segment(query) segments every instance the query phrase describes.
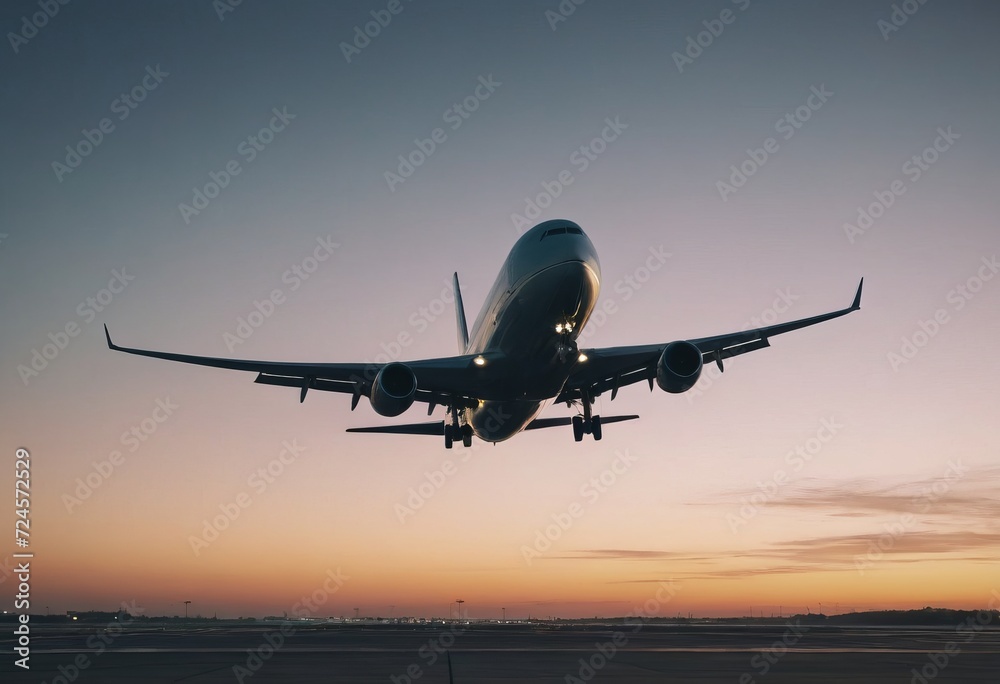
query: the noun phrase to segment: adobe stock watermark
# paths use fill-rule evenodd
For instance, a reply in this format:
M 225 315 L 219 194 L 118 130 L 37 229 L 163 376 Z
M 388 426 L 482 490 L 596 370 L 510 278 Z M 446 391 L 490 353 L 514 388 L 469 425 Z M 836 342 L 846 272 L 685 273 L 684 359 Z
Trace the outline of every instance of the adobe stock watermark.
M 192 188 L 192 199 L 190 204 L 178 203 L 178 210 L 186 225 L 190 225 L 192 217 L 197 216 L 209 206 L 212 200 L 218 197 L 222 190 L 228 187 L 234 178 L 244 170 L 239 158 L 233 158 L 226 163 L 221 171 L 209 171 L 209 180 L 201 187 Z M 267 125 L 259 129 L 257 133 L 247 136 L 236 148 L 236 154 L 243 158 L 243 164 L 251 164 L 264 149 L 274 141 L 277 135 L 285 130 L 287 125 L 298 116 L 289 112 L 286 105 L 280 109 L 276 107 L 271 110 L 272 116 Z
M 31 360 L 27 365 L 19 364 L 17 368 L 18 374 L 24 386 L 46 369 L 68 347 L 72 340 L 80 335 L 84 328 L 96 319 L 97 314 L 104 311 L 135 277 L 127 272 L 125 267 L 111 271 L 107 286 L 81 301 L 75 309 L 76 314 L 82 319 L 82 323 L 72 320 L 55 332 L 49 332 L 47 336 L 49 341 L 31 349 Z
M 439 469 L 424 472 L 423 478 L 419 484 L 408 489 L 406 498 L 404 503 L 396 503 L 393 508 L 395 514 L 400 524 L 404 524 L 421 509 L 458 473 L 460 465 L 468 462 L 481 446 L 481 442 L 477 441 L 470 447 L 462 447 L 455 459 L 446 459 Z
M 671 55 L 679 73 L 683 73 L 685 67 L 692 64 L 724 33 L 725 27 L 734 23 L 738 15 L 733 10 L 726 8 L 721 11 L 718 18 L 701 21 L 706 30 L 701 31 L 693 36 L 687 36 L 684 52 L 674 51 Z M 730 0 L 741 12 L 749 8 L 752 0 Z
M 124 451 L 116 449 L 110 452 L 106 459 L 92 462 L 91 471 L 84 476 L 76 478 L 73 494 L 64 493 L 61 498 L 63 505 L 70 514 L 92 496 L 127 460 Z M 128 453 L 133 454 L 156 433 L 159 427 L 169 419 L 179 407 L 169 396 L 165 398 L 158 398 L 150 415 L 123 432 L 120 437 L 120 443 L 127 449 Z
M 896 200 L 907 192 L 908 188 L 907 182 L 911 185 L 915 183 L 951 148 L 961 135 L 952 131 L 952 126 L 936 128 L 938 134 L 931 145 L 927 147 L 919 154 L 914 155 L 902 164 L 901 172 L 907 179 L 897 178 L 889 183 L 887 188 L 873 191 L 874 201 L 865 206 L 858 206 L 855 224 L 849 222 L 843 223 L 843 229 L 850 244 L 854 244 L 857 238 L 864 235 L 894 204 Z
M 578 174 L 585 172 L 607 149 L 610 144 L 618 139 L 624 131 L 628 129 L 629 124 L 621 122 L 619 114 L 604 120 L 604 125 L 599 134 L 572 152 L 569 157 L 569 164 L 576 169 L 575 174 L 572 168 L 566 168 L 561 171 L 551 180 L 541 182 L 542 191 L 534 196 L 524 197 L 524 214 L 512 213 L 510 217 L 515 231 L 520 235 L 526 228 L 530 228 L 541 215 L 542 211 L 552 206 L 553 201 L 563 193 L 564 189 L 575 181 Z
M 402 675 L 390 675 L 390 679 L 393 684 L 411 684 L 417 681 L 425 674 L 424 667 L 431 667 L 453 647 L 458 636 L 462 635 L 467 630 L 456 624 L 452 623 L 436 637 L 432 638 L 418 649 L 417 654 L 424 663 L 423 668 L 419 662 L 410 663 Z
M 380 352 L 376 353 L 373 359 L 365 358 L 362 362 L 364 369 L 360 376 L 352 379 L 369 383 L 373 381 L 383 365 L 401 359 L 404 351 L 414 343 L 416 336 L 428 330 L 432 324 L 444 316 L 450 320 L 454 320 L 454 293 L 452 281 L 446 280 L 439 295 L 433 298 L 425 305 L 419 306 L 407 318 L 407 323 L 414 329 L 415 335 L 407 329 L 401 330 L 387 342 L 383 340 L 379 345 Z M 490 415 L 502 417 L 498 412 Z
M 74 144 L 65 145 L 66 154 L 63 161 L 53 160 L 51 165 L 57 179 L 61 183 L 66 175 L 72 173 L 82 165 L 83 161 L 97 150 L 109 135 L 116 130 L 115 120 L 110 117 L 103 117 L 93 129 L 82 129 L 82 138 Z M 170 73 L 162 71 L 159 64 L 154 67 L 146 66 L 144 75 L 137 84 L 128 91 L 122 93 L 109 104 L 111 114 L 116 114 L 117 121 L 123 121 L 146 99 L 150 92 L 156 89 Z
M 57 667 L 58 675 L 52 678 L 51 684 L 68 684 L 78 680 L 85 670 L 93 665 L 93 658 L 102 655 L 144 611 L 134 600 L 127 602 L 122 602 L 117 616 L 99 629 L 94 629 L 92 634 L 85 641 L 87 653 L 77 653 L 69 665 L 61 665 Z
M 553 32 L 557 30 L 559 24 L 565 21 L 574 14 L 578 7 L 584 4 L 586 0 L 560 0 L 555 10 L 549 9 L 545 11 L 544 16 Z
M 364 377 L 368 382 L 372 381 L 382 365 L 401 359 L 404 350 L 412 345 L 418 335 L 429 329 L 431 325 L 443 316 L 452 320 L 454 315 L 454 291 L 452 282 L 448 279 L 445 283 L 439 294 L 424 305 L 419 306 L 407 318 L 408 325 L 415 330 L 415 335 L 408 330 L 400 330 L 395 337 L 388 342 L 383 341 L 379 343 L 380 352 L 375 355 L 373 359 L 365 358 L 362 363 L 366 366 Z
M 894 372 L 898 372 L 901 367 L 913 360 L 952 319 L 952 312 L 960 312 L 1000 271 L 1000 261 L 994 256 L 981 258 L 982 264 L 974 274 L 948 292 L 945 298 L 948 307 L 939 307 L 930 318 L 917 320 L 917 329 L 910 334 L 902 337 L 898 352 L 894 351 L 887 352 L 887 361 Z
M 751 658 L 750 665 L 756 671 L 758 676 L 762 677 L 768 674 L 773 666 L 787 653 L 789 648 L 797 644 L 810 629 L 808 625 L 802 625 L 799 619 L 794 621 L 786 622 L 786 627 L 781 637 L 777 639 L 769 646 Z M 755 684 L 756 680 L 751 672 L 743 672 L 738 680 L 739 684 Z
M 294 623 L 283 622 L 277 629 L 264 634 L 262 642 L 256 647 L 246 650 L 247 657 L 243 663 L 233 666 L 232 671 L 237 682 L 241 684 L 260 671 L 263 667 L 285 644 L 286 640 L 298 630 Z M 303 619 L 314 616 L 351 578 L 343 573 L 339 567 L 335 571 L 328 568 L 322 585 L 307 596 L 304 596 L 292 606 L 290 611 L 296 618 Z
M 212 7 L 215 11 L 220 22 L 224 22 L 226 14 L 232 12 L 242 4 L 243 0 L 213 0 Z
M 919 521 L 913 513 L 907 512 L 900 515 L 897 520 L 883 524 L 884 533 L 869 539 L 865 553 L 854 555 L 854 567 L 861 576 L 876 563 L 882 560 L 885 554 L 894 548 L 898 540 L 915 528 Z M 932 486 L 911 500 L 911 504 L 914 510 L 924 513 L 930 512 L 934 503 L 941 499 L 954 485 L 966 475 L 970 468 L 961 463 L 960 458 L 948 461 L 946 472 L 934 482 Z
M 385 171 L 383 175 L 390 191 L 395 192 L 396 188 L 410 178 L 448 139 L 448 134 L 443 127 L 434 128 L 427 138 L 414 138 L 414 149 L 404 155 L 400 153 L 395 171 Z M 493 74 L 485 76 L 479 76 L 474 91 L 460 102 L 455 103 L 443 113 L 442 118 L 452 132 L 457 131 L 503 83 L 493 79 Z
M 418 485 L 408 488 L 405 503 L 395 503 L 393 509 L 398 521 L 403 524 L 420 510 L 458 473 L 460 465 L 469 461 L 482 447 L 483 441 L 474 441 L 470 448 L 461 446 L 457 454 L 457 459 L 446 459 L 439 469 L 424 472 L 422 481 Z M 486 410 L 485 428 L 490 431 L 496 430 L 513 416 L 495 407 L 491 407 Z M 378 367 L 370 364 L 366 370 L 366 377 Z
M 734 535 L 759 513 L 760 509 L 777 498 L 779 492 L 789 481 L 790 476 L 798 473 L 822 451 L 845 426 L 837 421 L 836 417 L 822 418 L 820 424 L 814 435 L 787 452 L 783 459 L 788 468 L 777 468 L 767 480 L 758 480 L 755 484 L 757 491 L 749 496 L 740 496 L 741 505 L 737 513 L 727 512 L 725 518 Z
M 277 457 L 273 458 L 263 467 L 257 469 L 246 479 L 246 485 L 251 491 L 240 491 L 231 502 L 218 504 L 219 513 L 210 519 L 202 519 L 202 535 L 189 535 L 188 541 L 195 556 L 199 557 L 203 549 L 207 548 L 240 517 L 243 511 L 253 504 L 255 495 L 262 495 L 302 454 L 306 449 L 298 444 L 296 440 L 282 442 L 282 449 Z
M 956 638 L 947 642 L 941 650 L 927 653 L 927 662 L 918 670 L 911 667 L 911 684 L 928 684 L 942 673 L 946 669 L 953 659 L 961 653 L 959 641 L 968 644 L 978 637 L 987 627 L 995 624 L 1000 616 L 1000 593 L 995 588 L 991 593 L 991 598 L 986 609 L 977 611 L 975 615 L 969 616 L 955 627 Z
M 575 673 L 568 673 L 564 677 L 565 684 L 583 684 L 592 680 L 627 646 L 631 637 L 622 630 L 616 630 L 608 640 L 595 643 L 593 652 L 587 657 L 578 659 L 578 666 Z M 680 590 L 680 585 L 671 580 L 657 582 L 658 587 L 654 595 L 628 613 L 625 618 L 624 625 L 631 628 L 632 635 L 641 631 L 644 626 L 644 620 L 660 616 L 663 606 L 671 601 Z
M 253 309 L 246 314 L 238 317 L 233 332 L 225 331 L 222 336 L 229 352 L 233 353 L 236 347 L 244 343 L 274 314 L 278 307 L 287 301 L 287 295 L 297 291 L 319 268 L 324 263 L 330 259 L 340 244 L 333 241 L 332 235 L 315 238 L 316 245 L 310 254 L 284 271 L 280 278 L 282 283 L 288 286 L 288 290 L 278 287 L 272 289 L 266 298 L 253 301 Z
M 15 54 L 19 53 L 20 48 L 25 45 L 32 39 L 37 36 L 39 31 L 46 26 L 60 11 L 60 7 L 69 4 L 70 0 L 38 0 L 37 5 L 40 9 L 30 15 L 26 15 L 21 18 L 21 26 L 18 32 L 9 31 L 7 35 L 8 40 Z
M 577 342 L 581 344 L 587 341 L 601 328 L 606 324 L 609 319 L 619 311 L 619 298 L 623 302 L 629 301 L 663 266 L 673 256 L 671 252 L 666 251 L 663 245 L 648 248 L 649 254 L 642 263 L 634 268 L 632 272 L 614 282 L 613 291 L 620 297 L 609 297 L 604 299 L 600 306 L 595 307 L 586 326 L 577 337 Z
M 776 137 L 767 137 L 760 147 L 746 149 L 747 157 L 737 165 L 730 165 L 729 183 L 720 179 L 715 184 L 721 198 L 725 202 L 748 182 L 781 148 L 781 144 Z M 810 86 L 810 93 L 803 104 L 780 118 L 774 123 L 774 128 L 784 141 L 788 141 L 812 118 L 813 114 L 819 111 L 835 93 L 826 89 L 824 83 L 818 87 Z
M 370 14 L 373 20 L 354 26 L 351 42 L 341 41 L 339 47 L 347 62 L 351 63 L 353 58 L 360 55 L 362 51 L 390 25 L 394 17 L 402 13 L 406 5 L 400 0 L 389 0 L 384 9 L 371 10 Z M 407 4 L 413 0 L 405 0 Z
M 891 7 L 892 11 L 887 19 L 881 18 L 877 20 L 876 25 L 884 40 L 888 42 L 891 35 L 902 28 L 909 20 L 928 0 L 905 0 L 898 4 L 894 3 Z
M 9 578 L 16 577 L 14 574 L 15 566 L 13 562 L 13 556 L 8 554 L 0 562 L 0 584 L 3 584 Z
M 791 293 L 789 288 L 775 290 L 776 296 L 770 307 L 765 308 L 759 315 L 752 317 L 741 326 L 741 331 L 753 330 L 772 325 L 780 321 L 783 314 L 787 313 L 802 296 Z M 691 404 L 710 389 L 723 373 L 716 364 L 712 363 L 703 367 L 702 373 L 695 387 L 684 393 L 687 402 Z M 739 363 L 739 355 L 725 360 L 725 365 L 731 368 L 734 363 Z
M 930 512 L 934 504 L 950 491 L 955 483 L 965 477 L 971 468 L 962 463 L 960 457 L 948 461 L 946 471 L 928 487 L 919 493 L 912 502 L 916 510 L 923 513 Z
M 571 502 L 564 510 L 551 514 L 551 523 L 542 528 L 536 529 L 533 542 L 530 546 L 525 544 L 520 549 L 522 557 L 527 565 L 531 566 L 534 559 L 542 557 L 586 512 L 588 506 L 592 506 L 611 488 L 618 482 L 620 477 L 629 471 L 639 459 L 631 454 L 629 450 L 616 450 L 614 459 L 598 474 L 582 484 L 578 490 L 579 500 Z

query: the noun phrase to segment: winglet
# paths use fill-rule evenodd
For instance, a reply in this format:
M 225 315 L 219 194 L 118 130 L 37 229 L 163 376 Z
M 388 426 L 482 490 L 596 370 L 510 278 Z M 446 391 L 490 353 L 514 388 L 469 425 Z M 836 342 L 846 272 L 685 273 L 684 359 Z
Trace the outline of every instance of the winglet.
M 853 302 L 850 310 L 859 310 L 861 301 L 863 282 L 863 276 L 860 282 Z
M 116 350 L 117 348 L 112 342 L 108 328 L 106 324 L 104 324 L 104 329 L 107 341 L 108 347 L 109 349 Z
M 453 275 L 453 284 L 455 303 L 457 328 L 458 338 L 459 354 L 465 354 L 469 343 L 469 337 L 463 302 L 461 294 L 457 271 Z

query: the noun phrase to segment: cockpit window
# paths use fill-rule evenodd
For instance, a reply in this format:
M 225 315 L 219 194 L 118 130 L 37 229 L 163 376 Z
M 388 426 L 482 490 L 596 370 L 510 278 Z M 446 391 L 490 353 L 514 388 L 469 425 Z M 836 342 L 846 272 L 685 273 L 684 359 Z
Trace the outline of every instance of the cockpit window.
M 566 226 L 549 229 L 545 231 L 539 240 L 544 240 L 547 236 L 565 234 L 567 233 L 582 235 L 583 231 L 577 227 L 564 227 Z

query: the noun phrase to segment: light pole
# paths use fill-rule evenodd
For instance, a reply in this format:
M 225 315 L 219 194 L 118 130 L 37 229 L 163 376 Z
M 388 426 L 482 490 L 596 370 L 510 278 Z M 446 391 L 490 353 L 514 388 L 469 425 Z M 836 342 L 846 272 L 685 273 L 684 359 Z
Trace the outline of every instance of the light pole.
M 459 604 L 458 605 L 458 615 L 459 619 L 462 619 L 462 605 L 465 601 L 460 599 L 456 599 L 455 603 Z
M 185 619 L 189 618 L 188 617 L 188 605 L 193 601 L 187 600 L 185 602 L 184 600 L 185 608 Z

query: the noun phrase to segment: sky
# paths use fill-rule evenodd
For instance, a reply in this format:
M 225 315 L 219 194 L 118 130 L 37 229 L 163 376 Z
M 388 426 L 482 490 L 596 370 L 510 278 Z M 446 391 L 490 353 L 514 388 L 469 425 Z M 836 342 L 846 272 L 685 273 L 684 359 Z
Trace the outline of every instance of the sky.
M 701 616 L 986 605 L 1000 586 L 1000 453 L 997 446 L 1000 310 L 998 18 L 996 3 L 787 2 L 401 2 L 68 3 L 48 17 L 38 3 L 18 0 L 0 8 L 4 134 L 0 153 L 0 432 L 8 464 L 20 447 L 30 452 L 32 611 L 109 610 L 132 600 L 147 614 L 241 615 L 447 615 L 459 597 L 470 618 L 616 616 L 639 610 Z M 347 427 L 425 420 L 421 404 L 391 420 L 341 395 L 253 385 L 253 375 L 112 353 L 105 347 L 104 323 L 118 344 L 202 355 L 309 362 L 410 360 L 456 353 L 450 274 L 459 272 L 468 318 L 473 321 L 508 251 L 523 229 L 553 217 L 574 220 L 588 233 L 601 259 L 602 291 L 584 346 L 669 342 L 801 318 L 847 306 L 864 276 L 863 308 L 847 317 L 771 339 L 771 347 L 705 370 L 695 389 L 677 396 L 635 385 L 598 399 L 596 413 L 641 415 L 638 421 L 606 427 L 602 441 L 573 442 L 570 428 L 533 431 L 503 443 L 446 451 L 438 437 L 345 434 Z M 5 604 L 13 601 L 13 539 L 7 538 L 0 579 Z M 1 490 L 13 491 L 15 471 L 0 471 Z M 4 518 L 13 524 L 15 501 L 4 495 Z M 551 406 L 544 416 L 571 415 L 566 406 Z

